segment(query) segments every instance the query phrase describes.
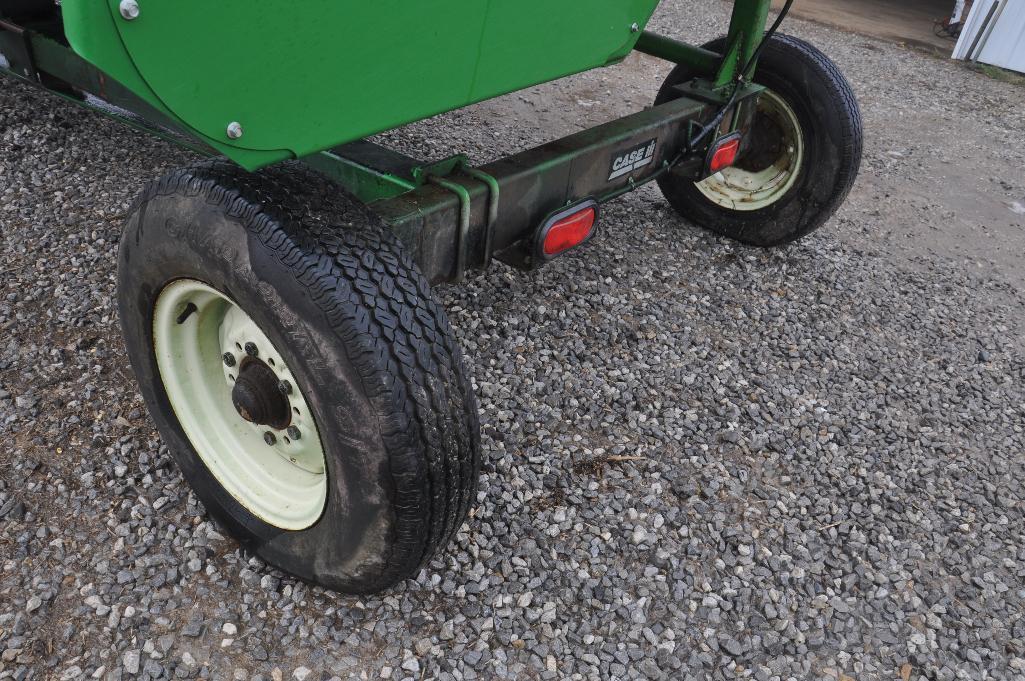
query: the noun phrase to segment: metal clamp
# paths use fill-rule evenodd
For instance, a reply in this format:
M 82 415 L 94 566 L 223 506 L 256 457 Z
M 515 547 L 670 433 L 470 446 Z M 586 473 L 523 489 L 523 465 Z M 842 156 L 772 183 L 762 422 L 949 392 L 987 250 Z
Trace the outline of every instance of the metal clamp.
M 460 221 L 457 248 L 457 260 L 455 276 L 456 283 L 463 280 L 466 267 L 468 236 L 471 224 L 472 197 L 466 187 L 459 183 L 438 175 L 437 170 L 446 170 L 445 175 L 461 172 L 485 184 L 489 190 L 489 207 L 485 231 L 485 237 L 483 265 L 485 269 L 490 265 L 492 258 L 494 231 L 498 220 L 500 191 L 500 184 L 492 175 L 470 166 L 464 156 L 455 156 L 438 164 L 413 170 L 417 179 L 443 188 L 456 194 L 460 200 Z
M 492 251 L 494 231 L 498 220 L 500 193 L 500 185 L 495 177 L 478 169 L 464 165 L 461 169 L 464 173 L 488 186 L 489 190 L 489 212 L 485 232 L 486 236 L 485 241 L 484 268 L 487 269 L 490 265 L 492 258 Z
M 471 210 L 471 198 L 467 189 L 462 185 L 431 174 L 426 178 L 428 182 L 439 186 L 456 194 L 460 200 L 460 222 L 458 235 L 456 269 L 454 280 L 457 283 L 462 281 L 464 277 L 466 256 L 467 238 L 470 226 Z

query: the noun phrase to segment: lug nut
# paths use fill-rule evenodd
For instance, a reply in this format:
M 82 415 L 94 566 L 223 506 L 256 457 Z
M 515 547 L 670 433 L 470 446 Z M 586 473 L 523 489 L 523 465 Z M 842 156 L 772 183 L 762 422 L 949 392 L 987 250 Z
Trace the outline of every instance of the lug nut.
M 287 429 L 287 433 L 291 440 L 296 441 L 301 439 L 301 432 L 297 426 L 291 426 Z
M 234 367 L 236 363 L 236 359 L 232 353 L 226 352 L 223 356 L 223 361 L 226 367 Z
M 276 444 L 277 440 L 275 435 L 271 432 L 268 431 L 264 433 L 264 440 L 267 445 L 272 446 Z
M 258 354 L 258 349 L 256 345 L 252 342 L 248 342 L 244 344 L 244 349 L 247 355 L 255 358 Z
M 292 386 L 290 382 L 286 380 L 283 380 L 278 383 L 278 390 L 284 395 L 290 395 L 292 392 Z

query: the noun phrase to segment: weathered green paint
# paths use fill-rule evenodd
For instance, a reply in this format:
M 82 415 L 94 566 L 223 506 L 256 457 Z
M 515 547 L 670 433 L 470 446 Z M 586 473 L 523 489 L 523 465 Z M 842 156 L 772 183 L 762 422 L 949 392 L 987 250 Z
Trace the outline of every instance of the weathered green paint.
M 762 40 L 766 29 L 766 23 L 771 0 L 735 0 L 727 40 L 731 51 L 736 50 L 736 60 L 727 59 L 717 81 L 727 83 L 735 80 L 738 75 L 749 77 L 751 73 L 739 74 L 740 69 L 746 66 L 751 70 L 756 66 L 751 60 Z
M 686 64 L 702 76 L 709 77 L 716 88 L 725 88 L 734 84 L 742 67 L 747 64 L 753 70 L 754 64 L 751 59 L 761 42 L 764 34 L 771 0 L 735 0 L 725 53 L 721 55 L 707 49 L 690 45 L 661 35 L 645 32 L 637 42 L 635 50 L 680 64 Z
M 140 0 L 140 16 L 132 22 L 120 18 L 117 0 L 63 0 L 65 29 L 74 50 L 225 154 L 251 169 L 288 157 L 299 157 L 518 89 L 618 61 L 630 53 L 639 35 L 631 26 L 645 27 L 659 0 L 589 0 L 583 12 L 579 0 L 308 0 L 301 3 L 266 0 Z M 231 121 L 242 123 L 243 138 L 229 141 L 224 131 Z
M 394 197 L 416 188 L 417 184 L 413 181 L 390 173 L 378 171 L 347 157 L 343 154 L 330 151 L 322 151 L 303 158 L 302 162 L 322 173 L 364 203 L 371 203 L 375 201 Z
M 456 266 L 453 281 L 458 283 L 462 281 L 465 273 L 467 252 L 467 238 L 471 225 L 472 199 L 469 191 L 464 185 L 437 176 L 429 175 L 427 181 L 454 193 L 460 200 L 460 216 L 456 246 Z
M 713 86 L 717 88 L 724 88 L 733 84 L 736 80 L 739 71 L 742 67 L 740 60 L 742 57 L 743 39 L 734 39 L 726 45 L 727 47 L 713 82 Z

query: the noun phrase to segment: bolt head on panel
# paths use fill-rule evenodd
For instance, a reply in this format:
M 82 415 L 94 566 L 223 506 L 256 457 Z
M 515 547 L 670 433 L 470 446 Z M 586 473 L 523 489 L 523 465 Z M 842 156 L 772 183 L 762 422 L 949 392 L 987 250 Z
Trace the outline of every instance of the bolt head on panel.
M 119 11 L 122 17 L 126 20 L 131 21 L 137 18 L 140 13 L 140 8 L 136 0 L 121 0 L 119 7 Z

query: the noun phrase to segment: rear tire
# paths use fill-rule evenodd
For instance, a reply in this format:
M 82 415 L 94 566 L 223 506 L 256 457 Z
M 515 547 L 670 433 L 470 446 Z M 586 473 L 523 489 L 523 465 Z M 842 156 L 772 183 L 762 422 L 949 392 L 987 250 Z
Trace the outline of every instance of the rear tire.
M 753 81 L 768 88 L 744 147 L 758 152 L 745 151 L 735 166 L 699 184 L 669 172 L 657 180 L 668 202 L 682 216 L 704 228 L 747 244 L 766 247 L 780 245 L 799 239 L 823 225 L 844 202 L 856 178 L 861 163 L 863 139 L 861 115 L 851 87 L 834 64 L 823 54 L 805 41 L 778 34 L 768 41 L 756 68 Z M 655 102 L 660 105 L 678 96 L 674 87 L 698 77 L 687 65 L 679 65 L 669 74 Z M 722 53 L 725 49 L 725 39 L 719 38 L 704 47 Z
M 481 458 L 476 402 L 445 313 L 402 246 L 371 213 L 317 175 L 292 164 L 251 175 L 221 160 L 175 171 L 150 186 L 131 211 L 119 252 L 119 304 L 127 349 L 151 414 L 183 473 L 209 512 L 246 546 L 269 563 L 310 582 L 347 593 L 377 592 L 413 575 L 454 536 L 475 500 Z

